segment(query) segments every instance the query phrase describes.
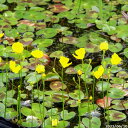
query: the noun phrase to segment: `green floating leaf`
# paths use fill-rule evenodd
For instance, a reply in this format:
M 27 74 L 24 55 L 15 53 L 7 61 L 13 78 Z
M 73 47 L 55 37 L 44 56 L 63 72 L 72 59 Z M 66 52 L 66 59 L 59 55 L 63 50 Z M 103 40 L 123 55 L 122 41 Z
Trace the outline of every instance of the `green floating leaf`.
M 125 48 L 123 53 L 128 59 L 128 48 Z
M 87 52 L 92 53 L 99 52 L 99 45 L 98 45 L 91 43 L 87 43 L 85 47 Z
M 89 107 L 87 102 L 84 102 L 80 104 L 79 112 L 80 116 L 84 116 L 92 111 L 96 110 L 97 106 L 96 104 L 89 104 Z
M 4 5 L 5 4 L 0 4 L 0 11 L 7 10 L 8 10 L 8 6 Z M 1 2 L 1 1 L 0 0 L 0 2 Z
M 84 93 L 83 92 L 79 90 L 75 90 L 74 93 L 69 93 L 69 95 L 71 98 L 76 100 L 80 100 L 84 99 Z
M 61 57 L 59 56 L 63 56 L 63 51 L 54 51 L 56 52 L 52 52 L 50 55 L 51 59 L 52 57 L 59 58 Z
M 114 44 L 109 44 L 109 50 L 112 52 L 117 52 L 121 51 L 123 47 L 121 43 L 118 43 Z
M 109 89 L 110 87 L 110 83 L 103 81 L 98 81 L 96 84 L 97 87 L 99 91 L 105 91 Z
M 113 110 L 109 110 L 105 113 L 107 113 L 107 116 L 105 117 L 107 120 L 114 121 L 120 121 L 126 119 L 126 115 L 124 113 L 117 111 Z
M 36 74 L 38 73 L 33 72 L 29 74 L 26 76 L 26 78 L 27 82 L 31 84 L 35 84 L 36 83 L 40 80 L 41 80 L 41 75 Z
M 50 88 L 55 91 L 58 91 L 62 89 L 63 90 L 67 88 L 67 86 L 63 83 L 60 81 L 54 81 L 50 83 Z
M 70 74 L 77 74 L 77 70 L 76 72 L 75 68 L 72 67 L 68 67 L 65 72 L 65 73 Z
M 117 26 L 117 32 L 116 30 L 117 34 L 117 37 L 120 38 L 121 38 L 125 41 L 127 39 L 128 35 L 128 25 L 121 25 Z
M 128 73 L 125 71 L 121 71 L 117 73 L 116 76 L 120 78 L 128 78 Z
M 112 104 L 115 104 L 110 107 L 117 110 L 127 110 L 128 108 L 128 101 L 126 100 L 127 101 L 123 100 L 114 100 L 113 99 Z
M 33 45 L 38 45 L 39 48 L 47 47 L 53 44 L 53 40 L 51 39 L 38 39 L 32 42 Z
M 51 72 L 47 74 L 44 80 L 46 81 L 50 81 L 59 80 L 60 77 L 58 77 L 60 76 L 54 73 Z
M 17 111 L 16 111 L 12 108 L 6 108 L 6 119 L 12 119 L 16 117 L 17 115 Z M 0 111 L 0 116 L 3 117 L 4 117 L 4 111 Z
M 21 113 L 26 116 L 27 116 L 33 115 L 34 117 L 34 112 L 32 111 L 33 110 L 27 107 L 22 107 L 21 109 Z
M 55 36 L 58 32 L 55 28 L 47 28 L 40 30 L 36 32 L 36 35 L 41 35 L 45 38 L 51 38 Z
M 68 110 L 65 110 L 61 112 L 61 118 L 64 120 L 69 120 L 75 116 L 77 114 L 74 112 L 68 112 Z M 63 115 L 64 112 L 64 117 Z
M 17 29 L 19 33 L 32 32 L 34 31 L 34 27 L 33 26 L 29 26 L 25 24 L 20 24 Z
M 52 113 L 52 116 L 58 115 L 58 108 L 52 108 L 48 110 L 47 113 L 50 117 Z
M 17 105 L 17 100 L 16 99 L 7 97 L 7 101 L 4 97 L 3 102 L 5 105 L 5 100 L 7 105 L 9 107 L 12 105 Z
M 22 126 L 27 127 L 39 127 L 41 125 L 37 119 L 27 119 L 26 122 L 22 122 Z
M 120 89 L 116 88 L 113 88 L 109 89 L 108 97 L 115 98 L 120 98 L 124 97 L 125 93 L 125 92 Z
M 59 39 L 60 42 L 68 44 L 77 44 L 78 43 L 78 39 L 75 37 L 63 37 Z
M 40 20 L 41 20 L 45 19 L 45 15 L 41 12 L 38 12 L 30 10 L 31 11 L 25 11 L 24 15 L 23 16 L 24 19 L 33 20 L 37 20 L 35 21 Z
M 87 128 L 91 128 L 89 127 L 94 128 L 100 128 L 101 126 L 101 122 L 99 118 L 95 117 L 91 118 L 93 119 L 85 118 L 84 119 L 83 117 L 82 122 Z

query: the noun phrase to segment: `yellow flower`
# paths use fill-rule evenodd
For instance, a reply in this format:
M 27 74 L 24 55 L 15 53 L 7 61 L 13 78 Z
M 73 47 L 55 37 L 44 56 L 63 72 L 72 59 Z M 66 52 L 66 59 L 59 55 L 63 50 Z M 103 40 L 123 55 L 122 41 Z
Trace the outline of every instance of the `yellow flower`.
M 104 50 L 104 51 L 108 50 L 108 43 L 106 42 L 102 42 L 100 45 L 100 50 Z
M 42 78 L 46 77 L 46 74 L 44 72 L 42 75 Z
M 39 73 L 41 73 L 45 72 L 45 66 L 43 65 L 39 65 L 39 63 L 36 67 L 36 71 Z
M 99 66 L 98 70 L 94 72 L 93 73 L 94 76 L 98 79 L 103 75 L 104 71 L 104 69 L 102 65 L 100 66 Z
M 17 73 L 19 73 L 20 69 L 21 71 L 21 66 L 19 65 L 12 69 L 12 72 Z
M 65 68 L 72 64 L 72 61 L 71 63 L 67 63 L 69 62 L 69 58 L 62 56 L 61 56 L 59 61 L 61 64 L 63 68 Z
M 22 67 L 19 65 L 17 67 L 15 61 L 10 61 L 9 64 L 9 66 L 12 72 L 16 73 L 20 73 L 18 72 L 20 71 Z
M 78 70 L 77 73 L 78 75 L 82 75 L 82 71 L 80 70 Z
M 22 53 L 24 49 L 23 46 L 23 44 L 19 42 L 15 42 L 17 43 L 13 43 L 12 48 L 13 52 L 18 53 Z
M 10 61 L 9 64 L 10 69 L 13 70 L 11 69 L 15 68 L 16 64 L 15 61 Z
M 83 59 L 85 55 L 86 51 L 85 52 L 85 48 L 79 48 L 81 49 L 77 49 L 75 52 L 76 55 L 72 54 L 76 59 Z
M 115 53 L 112 55 L 111 61 L 112 65 L 116 65 L 121 64 L 122 59 Z
M 0 56 L 0 64 L 2 62 L 2 58 Z
M 94 98 L 91 96 L 90 95 L 89 100 L 92 100 Z
M 58 119 L 52 119 L 52 125 L 53 127 L 58 125 L 58 121 L 59 123 Z
M 42 58 L 44 54 L 42 51 L 38 50 L 35 50 L 31 52 L 31 55 L 36 58 Z
M 0 37 L 1 39 L 4 35 L 4 33 L 0 33 Z

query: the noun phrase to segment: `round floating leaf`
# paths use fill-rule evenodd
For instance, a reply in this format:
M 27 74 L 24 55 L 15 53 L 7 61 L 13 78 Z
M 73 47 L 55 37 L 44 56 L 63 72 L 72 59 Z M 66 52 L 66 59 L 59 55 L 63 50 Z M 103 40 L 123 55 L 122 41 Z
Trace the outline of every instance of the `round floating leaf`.
M 124 80 L 121 78 L 113 77 L 111 81 L 109 82 L 116 84 L 123 84 Z
M 109 91 L 108 96 L 112 98 L 122 98 L 125 94 L 125 92 L 120 89 L 116 88 L 113 88 L 109 89 Z
M 110 107 L 117 110 L 127 110 L 128 108 L 128 101 L 126 100 L 127 101 L 123 100 L 114 100 L 113 99 L 112 104 L 115 104 Z
M 80 104 L 79 112 L 80 116 L 85 116 L 89 114 L 91 113 L 89 112 L 96 110 L 97 106 L 96 104 L 91 104 L 90 102 L 88 107 L 88 102 L 84 102 Z
M 50 88 L 55 91 L 59 91 L 60 89 L 64 89 L 62 90 L 66 89 L 66 85 L 60 81 L 54 81 L 50 83 Z
M 91 43 L 87 43 L 85 47 L 87 52 L 91 53 L 98 52 L 99 52 L 99 46 L 95 44 Z
M 124 54 L 128 59 L 128 48 L 125 48 L 123 54 L 124 52 Z
M 68 67 L 65 72 L 65 73 L 70 74 L 76 74 L 78 72 L 74 69 L 76 68 L 71 67 Z
M 41 12 L 38 12 L 30 10 L 31 11 L 25 11 L 24 15 L 23 16 L 24 19 L 33 20 L 41 20 L 45 19 L 45 15 Z
M 46 28 L 41 30 L 40 30 L 36 32 L 36 35 L 41 35 L 45 38 L 52 38 L 53 37 L 58 33 L 56 29 L 54 28 Z
M 103 99 L 98 99 L 96 102 L 96 104 L 103 108 L 109 107 L 111 104 L 111 102 L 112 98 L 108 97 L 105 96 Z
M 101 124 L 101 122 L 99 118 L 95 117 L 91 118 L 93 119 L 85 118 L 82 119 L 82 123 L 88 128 L 90 128 L 90 122 L 91 124 L 91 128 L 100 128 Z
M 49 9 L 53 12 L 57 13 L 64 12 L 69 10 L 68 7 L 64 6 L 66 5 L 60 4 L 53 4 L 55 5 L 51 5 L 48 7 L 52 9 Z
M 60 42 L 68 44 L 77 44 L 78 43 L 78 39 L 75 37 L 63 37 L 59 39 Z
M 117 52 L 121 51 L 123 47 L 121 43 L 118 43 L 114 44 L 109 44 L 109 50 L 112 52 Z
M 25 116 L 28 116 L 33 115 L 34 117 L 34 111 L 33 113 L 32 109 L 26 107 L 22 107 L 21 109 L 21 113 Z
M 109 89 L 110 87 L 110 83 L 103 81 L 98 81 L 96 84 L 97 87 L 99 91 L 105 91 Z
M 61 112 L 61 118 L 64 120 L 69 120 L 75 116 L 77 114 L 74 112 L 69 112 L 66 110 L 65 110 Z M 64 119 L 63 116 L 63 112 L 64 114 Z
M 24 38 L 18 41 L 20 42 L 25 46 L 27 46 L 31 44 L 33 40 L 32 38 Z M 27 34 L 27 36 L 28 36 L 28 35 Z M 23 52 L 24 52 L 24 51 L 23 50 Z
M 8 10 L 8 6 L 4 5 L 5 4 L 0 4 L 0 11 L 7 10 Z
M 16 117 L 17 115 L 17 111 L 16 111 L 12 108 L 6 108 L 6 119 L 12 119 Z M 0 116 L 4 117 L 4 113 L 1 113 L 0 111 Z
M 56 74 L 51 72 L 47 74 L 44 80 L 46 81 L 50 81 L 59 80 L 60 77 Z
M 125 71 L 121 71 L 117 73 L 116 76 L 120 78 L 128 78 L 128 73 Z
M 33 26 L 29 26 L 25 24 L 20 24 L 17 29 L 19 33 L 32 32 L 34 31 L 34 27 Z
M 69 106 L 72 107 L 77 107 L 78 106 L 78 102 L 75 100 L 68 100 L 67 104 L 71 105 Z
M 50 55 L 50 57 L 60 58 L 60 56 L 63 56 L 63 51 L 54 51 L 56 52 L 52 52 Z
M 29 119 L 25 122 L 22 122 L 22 126 L 27 127 L 39 127 L 40 125 L 40 124 L 37 119 Z
M 34 43 L 31 44 L 35 45 L 38 45 L 39 48 L 47 47 L 53 44 L 53 40 L 51 39 L 38 39 L 32 42 Z
M 128 36 L 128 25 L 121 25 L 117 26 L 117 31 L 116 29 L 117 35 L 118 38 L 122 38 L 123 40 L 127 40 L 126 39 Z
M 50 117 L 52 112 L 52 116 L 58 115 L 58 108 L 52 108 L 48 110 L 47 113 Z
M 109 114 L 104 118 L 111 120 L 109 121 L 120 121 L 126 119 L 126 115 L 124 113 L 117 111 L 113 110 L 109 110 L 105 113 Z M 109 117 L 109 118 L 108 119 L 108 117 Z
M 35 115 L 38 119 L 41 119 L 46 116 L 47 111 L 45 107 L 44 107 L 38 103 L 32 103 L 32 110 Z M 43 116 L 42 117 L 42 115 L 43 115 Z
M 37 83 L 41 78 L 41 75 L 39 75 L 34 72 L 31 73 L 26 76 L 26 78 L 28 83 L 33 84 Z
M 74 93 L 69 93 L 69 95 L 72 99 L 79 100 L 80 98 L 80 100 L 84 99 L 84 93 L 82 91 L 76 90 L 75 89 Z
M 112 65 L 111 70 L 112 73 L 115 73 L 120 71 L 121 69 L 122 71 L 122 68 L 118 66 L 114 65 Z
M 16 99 L 7 97 L 7 100 L 4 99 L 6 98 L 3 99 L 3 103 L 5 103 L 5 100 L 8 107 L 12 105 L 16 105 L 17 104 L 17 100 Z

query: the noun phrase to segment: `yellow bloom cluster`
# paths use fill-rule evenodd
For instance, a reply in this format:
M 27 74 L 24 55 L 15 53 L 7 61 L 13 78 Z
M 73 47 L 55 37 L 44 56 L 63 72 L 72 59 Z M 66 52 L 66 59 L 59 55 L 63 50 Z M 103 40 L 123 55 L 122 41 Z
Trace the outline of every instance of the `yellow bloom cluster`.
M 80 48 L 80 49 L 78 49 L 75 51 L 75 54 L 72 54 L 76 59 L 83 59 L 85 55 L 86 51 L 85 51 L 85 48 Z M 75 54 L 76 54 L 76 55 Z
M 4 35 L 4 33 L 0 33 L 0 37 L 1 39 Z
M 16 73 L 20 73 L 18 72 L 20 71 L 22 67 L 19 65 L 17 67 L 15 61 L 10 61 L 9 64 L 9 66 L 12 72 Z
M 42 51 L 38 50 L 35 50 L 31 52 L 31 55 L 36 58 L 42 58 L 44 54 Z
M 36 67 L 36 71 L 39 73 L 44 73 L 45 71 L 45 66 L 43 65 L 39 65 L 39 63 Z
M 102 42 L 100 45 L 100 50 L 104 50 L 104 51 L 108 50 L 108 43 L 106 42 Z
M 97 71 L 93 72 L 93 75 L 98 79 L 103 75 L 104 71 L 104 69 L 102 65 L 100 65 Z
M 62 56 L 61 56 L 59 61 L 61 64 L 63 68 L 65 68 L 72 64 L 72 61 L 71 63 L 67 63 L 69 62 L 69 58 Z
M 23 44 L 19 42 L 15 42 L 17 43 L 13 43 L 12 47 L 12 51 L 16 53 L 22 53 L 24 49 L 23 46 Z
M 57 120 L 59 119 L 52 119 L 52 125 L 53 127 L 57 126 L 59 121 Z
M 78 75 L 82 75 L 83 72 L 80 70 L 78 70 L 77 73 Z
M 0 64 L 2 62 L 2 58 L 0 56 Z
M 111 61 L 112 65 L 116 65 L 121 64 L 122 59 L 115 53 L 114 53 L 111 58 Z

